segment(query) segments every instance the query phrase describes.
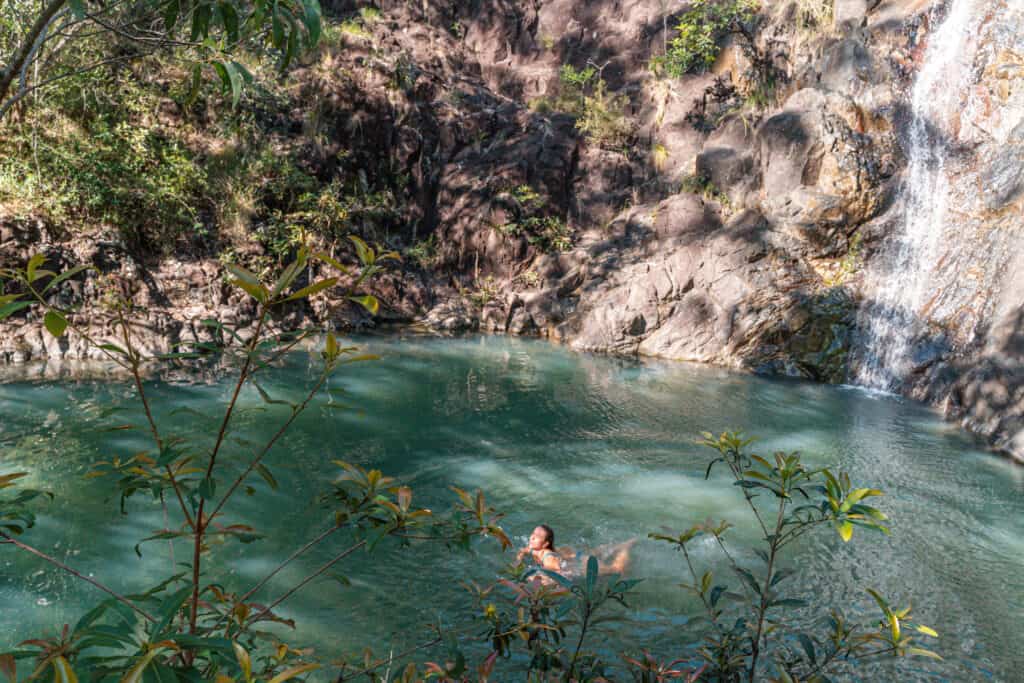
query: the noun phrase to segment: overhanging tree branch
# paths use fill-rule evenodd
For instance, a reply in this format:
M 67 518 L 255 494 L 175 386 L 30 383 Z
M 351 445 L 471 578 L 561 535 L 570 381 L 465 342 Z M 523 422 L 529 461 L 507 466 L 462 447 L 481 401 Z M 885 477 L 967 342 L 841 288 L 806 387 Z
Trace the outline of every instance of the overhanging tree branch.
M 7 98 L 15 78 L 21 73 L 23 65 L 30 59 L 36 48 L 38 39 L 44 32 L 53 18 L 65 4 L 66 0 L 51 0 L 43 9 L 27 33 L 21 46 L 10 63 L 6 66 L 0 76 L 0 102 L 4 102 Z M 10 107 L 5 106 L 0 112 L 0 117 Z

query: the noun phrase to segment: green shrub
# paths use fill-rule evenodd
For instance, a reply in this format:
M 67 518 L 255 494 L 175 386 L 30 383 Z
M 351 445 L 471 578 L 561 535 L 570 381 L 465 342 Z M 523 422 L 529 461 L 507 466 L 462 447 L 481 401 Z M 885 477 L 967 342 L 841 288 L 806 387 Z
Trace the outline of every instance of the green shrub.
M 514 236 L 525 235 L 529 244 L 536 246 L 542 252 L 562 252 L 572 250 L 572 232 L 564 220 L 557 216 L 543 213 L 546 203 L 543 197 L 528 185 L 520 185 L 505 193 L 513 202 L 517 219 L 496 227 L 501 233 Z
M 559 71 L 559 86 L 557 96 L 536 98 L 529 103 L 530 110 L 540 113 L 559 111 L 576 117 L 576 128 L 589 140 L 603 147 L 615 148 L 623 146 L 633 131 L 625 112 L 630 100 L 626 96 L 608 93 L 606 84 L 597 68 L 591 65 L 578 70 L 570 64 L 564 64 Z
M 724 211 L 728 212 L 731 208 L 731 203 L 727 194 L 722 190 L 709 178 L 704 176 L 694 174 L 684 177 L 680 185 L 680 192 L 699 195 L 707 201 L 714 201 L 719 203 Z
M 632 126 L 624 113 L 629 104 L 629 98 L 624 95 L 607 94 L 605 81 L 600 78 L 590 95 L 583 96 L 582 112 L 574 125 L 591 141 L 605 148 L 619 148 L 626 143 L 632 132 Z
M 124 101 L 120 107 L 87 105 L 70 92 L 62 100 L 68 107 L 33 111 L 27 121 L 7 128 L 1 142 L 6 152 L 0 162 L 0 202 L 24 213 L 43 214 L 55 222 L 91 222 L 116 226 L 129 242 L 158 250 L 169 250 L 180 238 L 188 239 L 203 226 L 204 197 L 209 190 L 206 171 L 197 158 L 173 132 L 156 125 L 139 125 L 132 109 L 151 111 L 159 105 L 155 94 L 127 74 L 110 81 L 97 76 L 77 83 L 78 87 L 92 85 L 105 90 L 118 89 Z
M 729 33 L 739 31 L 742 26 L 752 20 L 758 7 L 758 0 L 693 0 L 690 9 L 682 15 L 675 29 L 677 34 L 669 43 L 665 54 L 655 57 L 651 61 L 652 69 L 657 73 L 663 73 L 671 77 L 678 78 L 692 71 L 705 70 L 713 64 L 720 51 L 719 41 Z
M 435 264 L 438 256 L 436 235 L 432 234 L 425 239 L 419 241 L 406 249 L 404 254 L 407 259 L 416 263 L 421 267 L 425 269 L 430 267 Z

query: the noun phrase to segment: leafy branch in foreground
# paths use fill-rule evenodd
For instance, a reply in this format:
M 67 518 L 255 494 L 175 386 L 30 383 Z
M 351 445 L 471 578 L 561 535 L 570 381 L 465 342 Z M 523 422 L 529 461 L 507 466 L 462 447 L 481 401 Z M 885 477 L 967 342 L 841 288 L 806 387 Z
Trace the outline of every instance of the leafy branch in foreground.
M 683 586 L 700 599 L 709 627 L 699 652 L 711 680 L 732 681 L 757 680 L 770 671 L 782 681 L 824 681 L 847 661 L 882 655 L 939 657 L 933 652 L 917 646 L 918 637 L 902 626 L 910 626 L 915 634 L 937 637 L 933 629 L 913 622 L 909 608 L 894 611 L 876 591 L 868 589 L 886 616 L 881 625 L 851 624 L 837 607 L 821 622 L 827 627 L 816 633 L 793 627 L 796 621 L 785 618 L 785 611 L 808 607 L 806 601 L 783 594 L 784 583 L 796 575 L 795 568 L 784 566 L 784 551 L 804 535 L 822 526 L 832 526 L 844 543 L 851 540 L 855 525 L 889 534 L 886 515 L 863 501 L 883 494 L 878 489 L 854 488 L 845 472 L 835 476 L 829 469 L 806 469 L 797 453 L 776 452 L 770 460 L 744 450 L 753 441 L 735 433 L 725 433 L 716 438 L 706 432 L 701 443 L 718 452 L 707 468 L 706 477 L 719 462 L 726 465 L 761 530 L 764 547 L 755 550 L 761 564 L 751 567 L 741 564 L 723 539 L 731 524 L 704 522 L 676 536 L 651 534 L 651 538 L 672 544 L 682 553 L 690 582 Z M 711 537 L 739 583 L 738 590 L 718 581 L 711 570 L 699 573 L 689 548 L 700 537 Z M 763 494 L 770 494 L 773 505 L 760 505 L 756 499 Z
M 222 341 L 160 356 L 145 356 L 134 341 L 130 301 L 112 302 L 113 338 L 96 339 L 77 313 L 57 306 L 59 287 L 88 269 L 80 267 L 58 274 L 45 268 L 45 256 L 33 256 L 23 269 L 1 271 L 0 320 L 31 307 L 39 309 L 46 330 L 55 337 L 76 333 L 131 377 L 144 418 L 144 425 L 121 425 L 118 429 L 142 428 L 151 438 L 150 449 L 97 463 L 89 476 L 114 475 L 123 511 L 125 499 L 145 490 L 162 505 L 167 497 L 177 502 L 177 521 L 141 540 L 135 551 L 148 541 L 180 541 L 192 547 L 186 571 L 171 575 L 141 594 L 123 595 L 15 538 L 36 521 L 29 506 L 42 493 L 26 490 L 13 497 L 0 493 L 0 544 L 24 550 L 111 595 L 92 609 L 73 627 L 65 625 L 58 638 L 24 640 L 22 649 L 0 655 L 0 666 L 16 677 L 18 660 L 33 659 L 34 677 L 51 668 L 58 680 L 115 677 L 132 682 L 155 676 L 159 680 L 227 679 L 279 683 L 321 667 L 308 651 L 290 647 L 262 628 L 265 623 L 293 624 L 273 612 L 280 604 L 358 550 L 373 551 L 386 537 L 404 544 L 413 537 L 464 547 L 472 536 L 491 535 L 507 547 L 510 543 L 498 524 L 501 516 L 486 504 L 482 491 L 473 496 L 458 489 L 456 506 L 446 516 L 412 506 L 413 490 L 379 472 L 339 461 L 342 473 L 332 493 L 325 497 L 332 509 L 329 527 L 299 548 L 244 593 L 232 593 L 218 577 L 204 573 L 204 561 L 213 538 L 251 543 L 262 537 L 255 528 L 229 519 L 232 496 L 256 475 L 273 489 L 277 482 L 266 460 L 296 420 L 322 391 L 327 379 L 352 364 L 377 358 L 341 343 L 329 332 L 319 356 L 322 368 L 299 402 L 272 398 L 258 383 L 259 376 L 309 335 L 273 329 L 271 310 L 338 286 L 342 277 L 349 277 L 348 299 L 374 313 L 379 305 L 375 298 L 357 290 L 398 255 L 379 251 L 354 236 L 356 272 L 329 256 L 302 249 L 275 282 L 265 282 L 246 269 L 229 265 L 230 283 L 247 293 L 256 303 L 255 330 L 246 340 L 218 321 L 205 321 L 222 334 Z M 143 379 L 148 366 L 159 362 L 186 363 L 212 351 L 237 364 L 238 377 L 208 445 L 162 428 Z M 287 406 L 280 426 L 262 446 L 231 438 L 244 386 L 251 386 L 266 404 Z M 307 573 L 301 580 L 266 602 L 252 601 L 280 570 L 336 535 L 347 539 L 327 562 Z M 336 274 L 302 286 L 300 280 L 315 260 Z M 1 492 L 24 473 L 11 473 L 0 479 Z
M 301 50 L 315 47 L 321 34 L 321 9 L 318 0 L 225 0 L 214 3 L 197 0 L 142 0 L 137 2 L 84 0 L 11 0 L 0 6 L 0 120 L 30 94 L 58 82 L 106 66 L 122 64 L 153 54 L 171 55 L 190 66 L 191 98 L 195 97 L 205 73 L 219 80 L 235 105 L 252 76 L 240 61 L 242 55 L 275 56 L 282 71 L 294 60 Z M 120 50 L 96 51 L 85 47 L 94 45 L 96 35 L 103 46 L 117 45 Z
M 43 256 L 32 257 L 23 269 L 1 272 L 0 319 L 36 306 L 50 335 L 79 334 L 131 377 L 143 416 L 141 424 L 118 427 L 143 430 L 151 441 L 147 450 L 97 463 L 92 474 L 114 476 L 121 501 L 146 491 L 161 505 L 171 502 L 165 527 L 141 540 L 186 543 L 192 552 L 184 570 L 139 593 L 122 595 L 20 539 L 35 521 L 31 506 L 45 494 L 30 490 L 10 495 L 23 472 L 0 475 L 0 548 L 19 549 L 89 583 L 109 596 L 54 637 L 27 639 L 13 652 L 0 654 L 0 669 L 16 680 L 19 661 L 31 659 L 33 678 L 51 672 L 56 680 L 101 679 L 181 681 L 208 680 L 282 683 L 324 666 L 308 651 L 283 641 L 266 629 L 269 624 L 294 625 L 274 610 L 356 552 L 378 551 L 387 539 L 404 546 L 419 538 L 455 548 L 468 547 L 471 539 L 490 535 L 506 548 L 511 544 L 483 493 L 455 489 L 455 506 L 446 515 L 413 506 L 413 489 L 375 469 L 339 460 L 336 484 L 319 499 L 330 509 L 324 527 L 243 592 L 212 573 L 206 560 L 212 541 L 257 542 L 259 531 L 231 517 L 231 501 L 257 477 L 272 489 L 278 486 L 269 462 L 280 440 L 323 389 L 327 378 L 373 356 L 342 344 L 329 332 L 319 354 L 320 372 L 297 402 L 273 397 L 259 384 L 260 376 L 309 335 L 275 330 L 271 311 L 348 281 L 350 301 L 375 312 L 378 301 L 357 289 L 397 255 L 378 251 L 353 237 L 357 273 L 328 256 L 303 250 L 272 284 L 241 268 L 230 267 L 231 283 L 255 299 L 257 315 L 256 331 L 246 337 L 215 320 L 206 323 L 220 333 L 221 341 L 158 357 L 146 357 L 134 342 L 130 302 L 113 302 L 114 339 L 95 339 L 76 313 L 57 306 L 59 286 L 85 272 L 80 267 L 60 274 L 47 270 Z M 797 574 L 788 555 L 809 532 L 833 528 L 842 542 L 850 542 L 857 527 L 888 533 L 886 514 L 866 502 L 882 495 L 878 489 L 855 487 L 846 474 L 805 467 L 798 453 L 778 453 L 768 458 L 747 451 L 751 441 L 727 432 L 700 442 L 715 451 L 705 476 L 722 463 L 751 512 L 761 540 L 753 563 L 726 540 L 731 524 L 704 522 L 677 535 L 651 534 L 681 552 L 689 590 L 698 598 L 706 624 L 699 643 L 692 643 L 679 658 L 662 660 L 646 651 L 622 654 L 623 666 L 635 680 L 650 683 L 672 680 L 731 682 L 764 680 L 826 682 L 859 660 L 884 656 L 939 657 L 920 643 L 938 634 L 869 588 L 883 620 L 869 625 L 848 619 L 837 607 L 808 627 L 804 601 L 784 590 Z M 614 665 L 592 643 L 601 623 L 618 618 L 609 608 L 625 602 L 636 580 L 601 576 L 597 559 L 590 557 L 578 578 L 539 568 L 512 567 L 491 587 L 467 584 L 477 603 L 475 631 L 486 651 L 473 671 L 459 641 L 468 635 L 435 625 L 432 637 L 396 657 L 376 658 L 368 652 L 359 665 L 342 664 L 336 680 L 487 682 L 502 659 L 526 662 L 528 680 L 610 681 Z M 152 408 L 142 375 L 155 362 L 186 363 L 209 352 L 221 353 L 239 372 L 223 414 L 211 424 L 207 442 L 166 430 Z M 266 405 L 285 407 L 278 428 L 260 445 L 237 439 L 240 395 L 249 385 Z M 302 578 L 267 598 L 258 598 L 283 568 L 336 540 L 326 561 L 304 572 Z M 696 539 L 720 553 L 733 584 L 697 566 Z M 394 678 L 390 667 L 403 658 L 441 644 L 447 657 L 419 668 L 410 663 Z M 307 284 L 299 280 L 315 260 L 339 273 Z

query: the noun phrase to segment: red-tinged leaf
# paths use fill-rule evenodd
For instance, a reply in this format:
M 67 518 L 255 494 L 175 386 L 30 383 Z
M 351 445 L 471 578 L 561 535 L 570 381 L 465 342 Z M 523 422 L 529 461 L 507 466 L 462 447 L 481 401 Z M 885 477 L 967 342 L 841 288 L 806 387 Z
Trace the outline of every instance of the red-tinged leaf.
M 9 474 L 0 476 L 0 489 L 9 487 L 13 485 L 12 482 L 17 479 L 28 476 L 28 472 L 16 472 Z
M 412 489 L 406 486 L 404 486 L 399 488 L 397 495 L 397 499 L 400 509 L 404 512 L 409 509 L 412 499 Z
M 17 683 L 17 664 L 12 654 L 4 654 L 0 656 L 0 672 L 2 672 L 10 683 Z
M 310 663 L 293 667 L 273 677 L 268 683 L 282 683 L 303 674 L 320 668 L 320 665 L 315 663 Z
M 458 496 L 467 508 L 472 509 L 473 507 L 473 500 L 471 496 L 465 491 L 457 487 L 453 486 L 451 488 Z

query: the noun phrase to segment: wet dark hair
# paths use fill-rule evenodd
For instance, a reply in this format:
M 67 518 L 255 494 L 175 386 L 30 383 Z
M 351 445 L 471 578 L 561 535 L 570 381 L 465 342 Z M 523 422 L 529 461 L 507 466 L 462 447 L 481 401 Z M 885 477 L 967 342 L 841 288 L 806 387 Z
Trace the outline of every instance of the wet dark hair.
M 555 538 L 553 529 L 549 525 L 545 524 L 539 524 L 538 527 L 542 529 L 547 534 L 547 539 L 548 549 L 554 552 L 555 550 L 554 538 Z

